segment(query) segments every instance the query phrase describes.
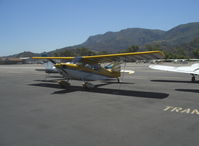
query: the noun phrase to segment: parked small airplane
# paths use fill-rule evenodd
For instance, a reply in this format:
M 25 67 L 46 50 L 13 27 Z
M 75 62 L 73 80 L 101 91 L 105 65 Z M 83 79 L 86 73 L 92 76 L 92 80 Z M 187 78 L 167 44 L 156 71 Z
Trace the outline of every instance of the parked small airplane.
M 46 62 L 43 64 L 45 69 L 41 69 L 39 70 L 44 71 L 49 74 L 50 73 L 59 73 L 55 66 L 54 65 L 51 61 L 47 61 L 49 62 Z M 135 71 L 131 70 L 122 69 L 122 70 L 119 71 L 121 72 L 131 74 L 135 73 Z M 110 70 L 112 67 L 112 65 L 110 65 L 108 66 L 104 67 L 107 69 L 109 68 Z
M 43 64 L 45 68 L 45 72 L 48 73 L 58 73 L 58 72 L 55 66 L 53 65 L 55 64 L 50 61 L 49 61 L 47 62 L 46 62 Z
M 101 55 L 91 56 L 71 57 L 33 57 L 33 59 L 47 59 L 51 61 L 54 65 L 55 66 L 57 71 L 63 76 L 64 80 L 60 81 L 59 83 L 60 85 L 65 86 L 70 85 L 69 82 L 70 79 L 75 79 L 80 80 L 84 82 L 83 87 L 86 88 L 91 88 L 96 87 L 88 81 L 102 80 L 117 79 L 118 83 L 119 82 L 119 78 L 121 75 L 121 63 L 126 61 L 147 60 L 163 58 L 164 56 L 162 52 L 160 51 L 148 51 L 146 52 L 139 52 L 125 53 L 113 54 Z M 66 60 L 66 63 L 57 63 L 52 59 L 61 59 Z M 106 63 L 107 64 L 108 62 L 108 65 L 103 66 L 101 65 Z
M 175 72 L 182 73 L 191 74 L 192 76 L 191 81 L 194 82 L 195 82 L 195 76 L 198 75 L 199 75 L 199 63 L 195 63 L 195 64 L 190 65 L 192 66 L 186 66 L 176 67 L 172 66 L 158 65 L 150 65 L 149 68 L 159 70 L 166 71 Z
M 41 68 L 37 69 L 34 70 L 38 71 L 44 71 L 49 74 L 52 73 L 58 73 L 57 69 L 56 68 L 52 62 L 50 61 L 43 63 L 44 68 L 40 69 Z

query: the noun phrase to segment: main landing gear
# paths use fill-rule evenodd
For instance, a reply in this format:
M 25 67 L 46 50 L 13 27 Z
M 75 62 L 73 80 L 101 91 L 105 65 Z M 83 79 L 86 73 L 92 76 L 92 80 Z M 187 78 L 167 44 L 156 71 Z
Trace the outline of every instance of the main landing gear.
M 68 80 L 60 80 L 59 82 L 58 80 L 58 84 L 63 88 L 67 88 L 66 87 L 70 86 L 70 84 Z M 91 83 L 87 82 L 84 82 L 82 85 L 83 88 L 86 89 L 91 89 L 95 88 L 95 85 Z
M 195 82 L 195 75 L 192 74 L 192 76 L 191 81 L 194 82 Z
M 86 89 L 91 89 L 95 88 L 95 85 L 93 84 L 88 82 L 84 82 L 82 85 L 83 88 Z
M 64 88 L 70 86 L 70 83 L 69 82 L 65 80 L 60 80 L 62 81 L 58 81 L 58 84 L 62 87 Z

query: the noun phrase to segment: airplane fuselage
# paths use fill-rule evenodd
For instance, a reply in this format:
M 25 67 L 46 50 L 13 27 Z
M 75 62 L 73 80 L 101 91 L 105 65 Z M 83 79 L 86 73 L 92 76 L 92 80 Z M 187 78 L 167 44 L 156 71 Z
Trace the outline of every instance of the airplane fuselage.
M 100 80 L 104 80 L 116 78 L 120 77 L 120 72 L 118 71 L 113 71 L 110 69 L 106 69 L 101 67 L 100 65 L 96 64 L 84 64 L 78 65 L 80 64 L 66 63 L 58 63 L 60 64 L 56 64 L 55 66 L 60 73 L 61 71 L 63 75 L 68 76 L 68 78 L 76 79 L 78 80 L 89 81 Z
M 173 66 L 157 65 L 151 65 L 149 66 L 150 68 L 164 71 L 176 72 L 181 73 L 191 74 L 192 76 L 191 81 L 194 82 L 195 82 L 195 76 L 199 75 L 199 63 L 194 63 L 196 64 L 192 64 L 191 66 L 183 66 L 177 67 Z

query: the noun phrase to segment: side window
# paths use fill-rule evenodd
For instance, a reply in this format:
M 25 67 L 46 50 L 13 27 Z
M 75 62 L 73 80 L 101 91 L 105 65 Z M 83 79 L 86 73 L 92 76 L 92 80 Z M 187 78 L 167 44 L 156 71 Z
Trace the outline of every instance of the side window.
M 83 65 L 83 63 L 82 62 L 78 62 L 75 64 L 79 65 Z
M 89 64 L 85 64 L 85 67 L 88 68 L 92 69 L 91 65 Z
M 93 64 L 93 69 L 97 71 L 100 69 L 100 65 L 99 64 L 95 64 L 94 66 Z
M 85 64 L 84 66 L 87 68 L 92 69 L 97 71 L 100 70 L 101 67 L 100 64 Z

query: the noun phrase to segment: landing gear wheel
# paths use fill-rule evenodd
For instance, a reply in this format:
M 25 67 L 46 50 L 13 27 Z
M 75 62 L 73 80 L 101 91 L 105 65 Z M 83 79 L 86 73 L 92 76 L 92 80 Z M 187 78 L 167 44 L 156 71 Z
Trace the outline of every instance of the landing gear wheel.
M 88 82 L 86 82 L 82 84 L 82 87 L 85 89 L 91 89 L 95 87 L 96 86 Z
M 66 81 L 62 80 L 58 82 L 61 87 L 65 87 L 70 86 L 70 83 Z
M 193 76 L 191 80 L 193 82 L 195 82 L 195 76 Z

